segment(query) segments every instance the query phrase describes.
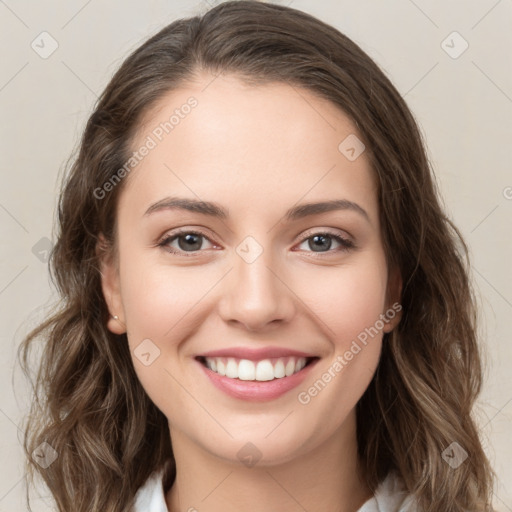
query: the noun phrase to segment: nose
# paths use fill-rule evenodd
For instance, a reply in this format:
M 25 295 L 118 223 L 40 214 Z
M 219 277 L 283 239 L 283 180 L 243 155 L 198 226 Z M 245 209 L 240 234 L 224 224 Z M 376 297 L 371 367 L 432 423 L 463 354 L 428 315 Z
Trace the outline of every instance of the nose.
M 219 314 L 227 323 L 239 325 L 250 331 L 260 331 L 274 328 L 281 324 L 290 322 L 296 310 L 296 296 L 286 283 L 286 278 L 272 260 L 271 255 L 265 251 L 254 261 L 248 262 L 238 255 L 234 256 L 234 267 L 224 281 L 224 286 L 219 306 Z

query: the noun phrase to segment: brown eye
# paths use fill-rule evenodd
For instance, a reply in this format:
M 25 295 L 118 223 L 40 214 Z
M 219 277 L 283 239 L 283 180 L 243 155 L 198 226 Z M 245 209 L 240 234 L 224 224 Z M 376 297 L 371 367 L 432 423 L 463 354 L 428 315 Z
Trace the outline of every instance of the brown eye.
M 203 241 L 208 239 L 203 233 L 194 231 L 184 231 L 168 235 L 157 245 L 172 253 L 180 255 L 188 256 L 201 251 L 203 248 Z M 170 246 L 177 242 L 177 246 Z
M 354 247 L 353 242 L 338 235 L 327 232 L 320 232 L 309 236 L 302 241 L 301 245 L 307 242 L 307 246 L 310 251 L 319 253 L 326 252 L 331 252 L 346 251 Z M 331 250 L 333 243 L 333 239 L 339 246 L 337 249 Z

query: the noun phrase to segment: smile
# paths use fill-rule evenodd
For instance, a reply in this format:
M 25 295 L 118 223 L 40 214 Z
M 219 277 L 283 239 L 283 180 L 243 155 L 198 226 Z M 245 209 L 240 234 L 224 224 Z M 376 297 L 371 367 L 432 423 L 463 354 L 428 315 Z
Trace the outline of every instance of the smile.
M 244 381 L 255 381 L 264 382 L 291 376 L 299 372 L 315 358 L 311 358 L 290 356 L 290 357 L 269 358 L 256 361 L 245 359 L 239 359 L 231 357 L 203 357 L 199 359 L 205 366 L 217 374 L 232 379 L 238 379 Z
M 270 347 L 260 349 L 234 348 L 218 350 L 195 357 L 195 361 L 201 371 L 207 378 L 206 382 L 213 384 L 219 390 L 233 398 L 246 401 L 253 401 L 257 402 L 273 400 L 287 393 L 301 384 L 321 358 L 306 353 Z

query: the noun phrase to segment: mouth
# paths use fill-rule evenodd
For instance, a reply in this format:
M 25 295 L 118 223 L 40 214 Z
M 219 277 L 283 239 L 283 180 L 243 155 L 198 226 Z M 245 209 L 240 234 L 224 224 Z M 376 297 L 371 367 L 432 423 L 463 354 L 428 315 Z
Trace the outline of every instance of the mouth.
M 320 357 L 305 357 L 293 356 L 268 358 L 257 360 L 246 359 L 231 357 L 215 357 L 197 356 L 195 359 L 212 372 L 223 377 L 230 379 L 235 379 L 241 381 L 266 382 L 291 377 L 317 361 Z
M 276 346 L 255 347 L 244 347 L 240 346 L 214 350 L 197 355 L 194 359 L 197 366 L 208 382 L 228 396 L 239 400 L 259 402 L 273 400 L 286 394 L 301 384 L 321 358 L 309 353 Z

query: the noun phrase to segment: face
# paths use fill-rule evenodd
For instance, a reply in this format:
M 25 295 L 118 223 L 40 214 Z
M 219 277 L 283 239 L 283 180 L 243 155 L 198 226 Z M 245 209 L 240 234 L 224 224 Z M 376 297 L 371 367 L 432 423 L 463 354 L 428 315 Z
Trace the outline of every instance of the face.
M 338 107 L 306 90 L 279 83 L 249 87 L 230 74 L 214 78 L 203 74 L 198 80 L 163 97 L 146 116 L 132 150 L 139 151 L 140 160 L 125 179 L 118 203 L 117 261 L 102 263 L 103 292 L 111 314 L 119 316 L 108 323 L 111 332 L 126 333 L 136 373 L 150 398 L 168 419 L 172 435 L 184 437 L 209 454 L 236 462 L 244 454 L 240 450 L 249 442 L 257 447 L 262 463 L 275 464 L 295 458 L 348 432 L 354 433 L 356 404 L 370 382 L 379 360 L 383 333 L 392 330 L 398 321 L 399 278 L 387 268 L 379 222 L 376 182 L 364 150 L 358 157 L 357 128 Z M 329 203 L 329 207 L 304 207 L 315 203 Z M 213 204 L 194 207 L 197 201 Z

